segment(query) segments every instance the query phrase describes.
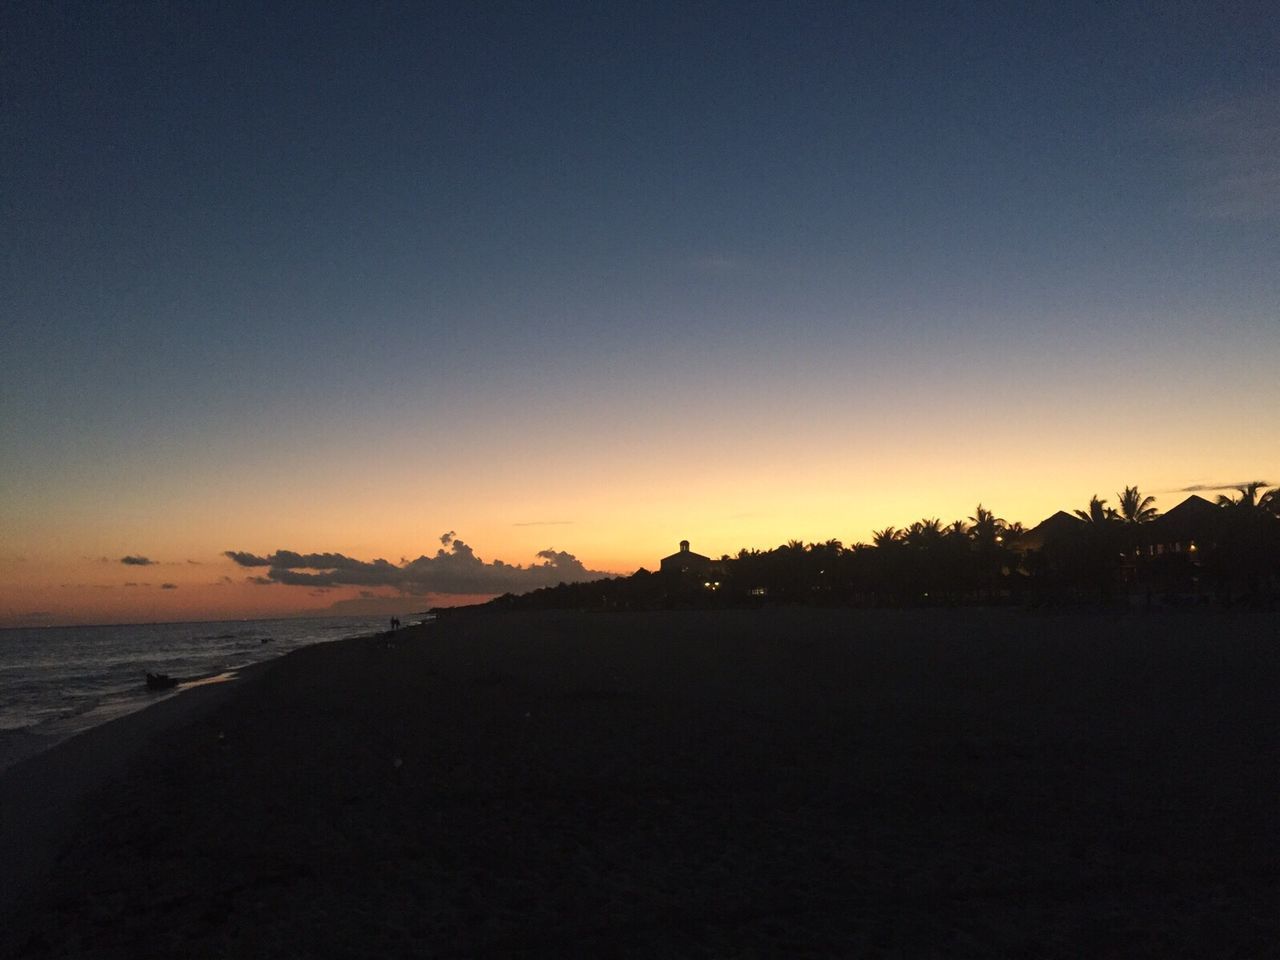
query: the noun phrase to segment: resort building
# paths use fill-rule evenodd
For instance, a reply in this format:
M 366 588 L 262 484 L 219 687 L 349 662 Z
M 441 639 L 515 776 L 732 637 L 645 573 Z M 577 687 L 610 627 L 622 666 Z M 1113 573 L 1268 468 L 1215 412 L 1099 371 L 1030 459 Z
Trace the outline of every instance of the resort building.
M 708 577 L 712 570 L 712 560 L 708 557 L 691 551 L 689 541 L 684 540 L 679 543 L 679 551 L 660 560 L 660 572 L 667 574 L 679 574 L 694 577 Z
M 1215 543 L 1221 526 L 1223 514 L 1222 509 L 1204 498 L 1193 495 L 1154 520 L 1146 526 L 1144 541 L 1140 546 L 1140 551 L 1152 556 L 1167 553 L 1184 553 L 1195 554 L 1200 550 Z
M 736 562 L 726 557 L 716 560 L 691 551 L 689 541 L 685 540 L 680 542 L 679 552 L 660 559 L 660 573 L 668 578 L 682 582 L 685 588 L 696 587 L 712 592 L 719 591 L 729 576 L 732 566 Z

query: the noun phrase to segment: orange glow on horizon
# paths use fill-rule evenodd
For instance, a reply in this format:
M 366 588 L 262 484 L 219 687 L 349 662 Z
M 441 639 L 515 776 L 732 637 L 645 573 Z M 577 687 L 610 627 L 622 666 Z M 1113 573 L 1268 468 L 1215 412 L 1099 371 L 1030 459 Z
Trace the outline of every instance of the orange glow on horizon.
M 454 529 L 482 560 L 529 566 L 541 549 L 571 552 L 591 570 L 627 575 L 642 567 L 652 570 L 686 538 L 697 552 L 716 557 L 746 548 L 768 549 L 791 540 L 869 542 L 872 530 L 936 516 L 945 522 L 970 517 L 979 501 L 1004 519 L 1032 526 L 1057 510 L 1082 507 L 1094 492 L 1114 502 L 1115 492 L 1143 475 L 1124 462 L 1106 470 L 1068 463 L 1050 472 L 1021 457 L 994 480 L 988 457 L 978 454 L 953 460 L 943 484 L 927 470 L 928 456 L 901 454 L 887 466 L 905 481 L 888 485 L 861 457 L 830 455 L 800 464 L 774 461 L 773 469 L 739 475 L 737 463 L 708 461 L 677 484 L 658 482 L 661 466 L 653 463 L 629 480 L 614 466 L 599 460 L 583 465 L 590 483 L 570 491 L 527 489 L 522 496 L 481 483 L 480 489 L 452 489 L 448 523 L 431 517 L 418 498 L 393 492 L 346 507 L 323 489 L 277 513 L 279 503 L 246 501 L 208 512 L 183 507 L 181 524 L 158 511 L 145 538 L 129 534 L 131 516 L 100 516 L 95 527 L 73 509 L 37 534 L 19 525 L 0 559 L 0 620 L 6 627 L 48 623 L 134 622 L 323 615 L 359 609 L 360 589 L 259 586 L 249 579 L 266 570 L 239 567 L 222 555 L 222 550 L 336 552 L 365 562 L 381 558 L 395 564 L 440 550 L 439 534 Z M 481 601 L 489 595 L 401 597 L 384 588 L 364 606 L 415 612 L 436 605 Z M 1170 464 L 1154 484 L 1139 484 L 1165 511 L 1191 494 L 1173 489 L 1190 479 Z M 1242 455 L 1213 475 L 1231 479 L 1257 473 Z M 154 564 L 132 567 L 119 561 L 125 554 L 152 558 Z M 487 498 L 507 496 L 503 510 L 494 509 Z M 80 547 L 69 551 L 79 529 Z

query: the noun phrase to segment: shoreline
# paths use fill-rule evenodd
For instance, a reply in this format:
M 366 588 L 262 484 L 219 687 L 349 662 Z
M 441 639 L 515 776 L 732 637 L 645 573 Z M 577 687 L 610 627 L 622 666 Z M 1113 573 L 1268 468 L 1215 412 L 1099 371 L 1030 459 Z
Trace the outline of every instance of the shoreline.
M 6 865 L 0 873 L 0 919 L 6 917 L 48 870 L 58 854 L 60 842 L 82 817 L 87 798 L 113 779 L 127 774 L 132 764 L 163 734 L 198 721 L 223 705 L 239 697 L 277 665 L 308 646 L 239 668 L 224 680 L 225 673 L 189 679 L 153 702 L 140 704 L 136 709 L 57 739 L 0 767 L 0 862 Z M 313 646 L 370 639 L 371 634 L 308 645 Z
M 103 779 L 73 824 L 53 837 L 52 870 L 33 886 L 4 949 L 29 956 L 314 955 L 783 955 L 946 956 L 1243 955 L 1280 935 L 1274 867 L 1280 845 L 1273 808 L 1280 654 L 1273 613 L 1204 618 L 1062 614 L 1030 618 L 1013 611 L 875 612 L 792 608 L 750 612 L 492 613 L 444 618 L 429 628 L 310 646 L 264 664 L 240 690 L 155 730 Z M 47 775 L 85 775 L 80 763 L 108 763 L 86 736 Z
M 0 683 L 0 720 L 0 772 L 80 733 L 151 706 L 194 686 L 284 655 L 300 646 L 377 632 L 380 626 L 363 618 L 306 618 L 286 621 L 204 622 L 146 625 L 147 632 L 135 632 L 116 625 L 50 629 L 48 639 L 34 637 L 38 631 L 25 630 L 12 646 L 0 646 L 0 657 L 12 657 Z M 151 690 L 142 681 L 146 671 L 170 675 L 179 681 L 175 688 Z M 271 630 L 283 624 L 291 624 L 292 632 Z M 89 639 L 72 639 L 79 630 Z
M 199 687 L 236 682 L 245 672 L 273 661 L 267 660 L 213 674 L 183 679 L 174 688 L 151 692 L 152 700 L 138 700 L 124 705 L 118 704 L 112 715 L 83 725 L 86 719 L 92 719 L 101 706 L 96 706 L 82 713 L 74 713 L 45 720 L 30 726 L 0 731 L 9 742 L 0 757 L 0 776 L 16 765 L 55 749 L 70 740 L 99 728 L 153 708 Z
M 33 755 L 20 759 L 0 772 L 0 859 L 7 867 L 0 875 L 0 917 L 4 916 L 51 865 L 58 851 L 58 842 L 80 818 L 87 797 L 111 779 L 122 775 L 155 738 L 167 730 L 195 721 L 239 694 L 278 661 L 273 660 L 247 666 L 227 683 L 209 684 L 176 694 L 70 736 Z

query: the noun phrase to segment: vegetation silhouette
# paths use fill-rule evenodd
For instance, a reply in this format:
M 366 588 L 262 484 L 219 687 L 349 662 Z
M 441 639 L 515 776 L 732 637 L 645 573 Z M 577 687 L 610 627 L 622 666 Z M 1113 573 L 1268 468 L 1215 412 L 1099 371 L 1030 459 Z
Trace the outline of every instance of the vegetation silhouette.
M 1127 486 L 1122 493 L 1116 495 L 1120 505 L 1118 511 L 1119 518 L 1129 527 L 1138 527 L 1155 519 L 1158 515 L 1158 511 L 1155 507 L 1156 498 L 1152 496 L 1142 497 L 1137 486 Z
M 1154 498 L 1129 485 L 1116 495 L 1118 510 L 1094 494 L 1084 509 L 1061 511 L 1029 530 L 979 503 L 970 517 L 947 524 L 929 516 L 900 529 L 890 525 L 872 532 L 872 542 L 845 546 L 839 539 L 807 544 L 796 538 L 769 550 L 743 548 L 734 556 L 724 555 L 696 572 L 639 570 L 631 576 L 559 585 L 520 595 L 507 594 L 490 602 L 500 608 L 640 609 L 795 604 L 907 607 L 1004 604 L 1035 606 L 1078 605 L 1276 605 L 1280 602 L 1280 492 L 1257 480 L 1237 488 L 1235 496 L 1219 496 L 1216 505 L 1194 494 L 1162 516 Z

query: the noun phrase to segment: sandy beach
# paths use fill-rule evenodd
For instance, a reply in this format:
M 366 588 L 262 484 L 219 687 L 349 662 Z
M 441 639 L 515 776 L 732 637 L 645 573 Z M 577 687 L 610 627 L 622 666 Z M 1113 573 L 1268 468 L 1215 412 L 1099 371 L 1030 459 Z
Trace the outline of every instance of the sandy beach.
M 250 682 L 181 696 L 17 765 L 0 778 L 1 850 L 25 850 L 0 942 L 7 955 L 36 957 L 563 956 L 1259 957 L 1280 943 L 1280 811 L 1280 639 L 1274 614 L 1028 614 L 1016 611 L 871 612 L 779 609 L 750 612 L 465 614 L 394 636 L 312 646 L 261 667 Z

